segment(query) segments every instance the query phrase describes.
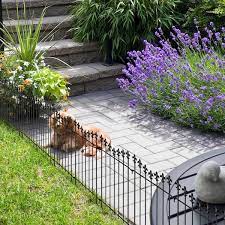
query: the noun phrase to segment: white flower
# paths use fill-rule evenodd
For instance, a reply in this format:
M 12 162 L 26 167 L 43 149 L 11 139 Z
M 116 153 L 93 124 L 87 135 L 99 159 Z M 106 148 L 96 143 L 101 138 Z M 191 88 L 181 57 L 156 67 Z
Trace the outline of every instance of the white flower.
M 24 75 L 21 75 L 17 78 L 21 79 L 24 79 Z
M 42 66 L 46 66 L 45 62 L 44 61 L 43 59 L 41 62 L 40 62 Z
M 22 71 L 23 68 L 20 66 L 18 66 L 17 69 L 18 71 Z
M 24 65 L 27 66 L 31 65 L 30 64 L 29 62 L 25 61 L 24 60 Z

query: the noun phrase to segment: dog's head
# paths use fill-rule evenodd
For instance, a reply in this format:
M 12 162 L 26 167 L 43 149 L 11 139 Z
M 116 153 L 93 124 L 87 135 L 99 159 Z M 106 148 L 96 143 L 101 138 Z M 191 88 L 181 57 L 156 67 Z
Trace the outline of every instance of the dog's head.
M 74 118 L 69 114 L 65 111 L 59 111 L 61 112 L 52 114 L 49 121 L 49 125 L 51 129 L 52 129 L 59 134 L 62 134 L 66 132 L 71 131 L 74 129 Z

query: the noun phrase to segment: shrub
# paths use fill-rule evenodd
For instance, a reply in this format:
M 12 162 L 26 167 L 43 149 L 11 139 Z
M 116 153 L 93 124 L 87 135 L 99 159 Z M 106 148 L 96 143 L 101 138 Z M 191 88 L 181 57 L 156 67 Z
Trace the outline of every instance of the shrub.
M 16 93 L 31 97 L 33 96 L 41 100 L 46 100 L 56 102 L 63 100 L 66 100 L 69 94 L 67 86 L 67 82 L 65 80 L 62 75 L 54 71 L 49 68 L 42 65 L 37 68 L 35 61 L 33 64 L 26 61 L 18 60 L 15 59 L 15 55 L 7 58 L 2 59 L 2 65 L 0 75 L 0 81 L 6 81 L 10 82 L 8 86 L 12 85 L 14 90 L 6 89 L 6 92 L 10 92 L 9 95 L 13 94 L 16 95 Z M 35 70 L 31 70 L 32 67 Z
M 186 22 L 185 25 L 190 27 L 193 23 L 193 20 L 196 19 L 199 21 L 199 25 L 202 27 L 206 26 L 210 23 L 209 22 L 213 21 L 217 27 L 223 26 L 225 18 L 225 1 L 223 0 L 202 0 L 198 1 L 190 1 L 189 4 L 189 8 L 186 14 L 185 19 Z M 182 3 L 181 6 L 182 8 Z
M 160 1 L 156 0 L 152 1 L 146 0 L 106 0 L 104 1 L 100 0 L 83 0 L 76 5 L 72 11 L 74 24 L 73 22 L 74 39 L 81 41 L 98 41 L 104 53 L 107 52 L 108 41 L 112 41 L 112 55 L 114 59 L 124 59 L 126 52 L 134 47 L 139 47 L 141 38 L 150 39 L 154 36 L 151 32 L 155 30 L 155 27 L 169 28 L 173 22 L 177 20 L 177 16 L 174 11 L 176 4 L 180 0 L 170 0 Z
M 139 101 L 143 103 L 154 112 L 187 126 L 195 127 L 207 130 L 225 131 L 225 62 L 224 55 L 220 53 L 224 50 L 225 44 L 225 28 L 220 32 L 217 31 L 211 22 L 211 27 L 205 29 L 206 36 L 203 36 L 199 30 L 191 36 L 174 27 L 171 33 L 171 41 L 165 39 L 161 29 L 155 34 L 160 40 L 160 45 L 156 46 L 146 41 L 145 42 L 145 50 L 129 52 L 129 62 L 126 69 L 124 70 L 125 78 L 118 79 L 120 87 L 125 91 L 133 95 L 134 99 L 130 101 L 130 106 L 135 107 Z M 178 47 L 176 49 L 173 47 L 175 42 Z

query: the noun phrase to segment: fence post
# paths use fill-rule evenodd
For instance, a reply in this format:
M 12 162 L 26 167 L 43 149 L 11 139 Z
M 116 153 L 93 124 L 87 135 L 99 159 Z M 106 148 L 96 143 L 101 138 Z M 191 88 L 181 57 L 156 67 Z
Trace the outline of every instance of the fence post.
M 1 28 L 0 32 L 0 36 L 2 39 L 3 35 L 3 31 L 2 33 L 3 25 L 3 13 L 2 0 L 0 0 L 0 30 Z M 4 50 L 4 46 L 1 40 L 0 41 L 0 51 L 3 52 Z

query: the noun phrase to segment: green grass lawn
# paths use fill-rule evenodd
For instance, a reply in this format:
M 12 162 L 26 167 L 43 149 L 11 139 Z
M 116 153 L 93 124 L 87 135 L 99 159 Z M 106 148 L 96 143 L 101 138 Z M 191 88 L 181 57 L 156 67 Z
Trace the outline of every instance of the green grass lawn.
M 102 209 L 93 203 L 92 195 L 79 186 L 75 186 L 71 181 L 69 176 L 61 170 L 54 167 L 43 153 L 38 149 L 28 140 L 18 135 L 16 131 L 0 121 L 0 225 L 8 224 L 25 225 L 43 225 L 52 224 L 60 225 L 67 224 L 88 225 L 111 224 L 115 225 L 123 223 L 119 220 L 107 210 Z

